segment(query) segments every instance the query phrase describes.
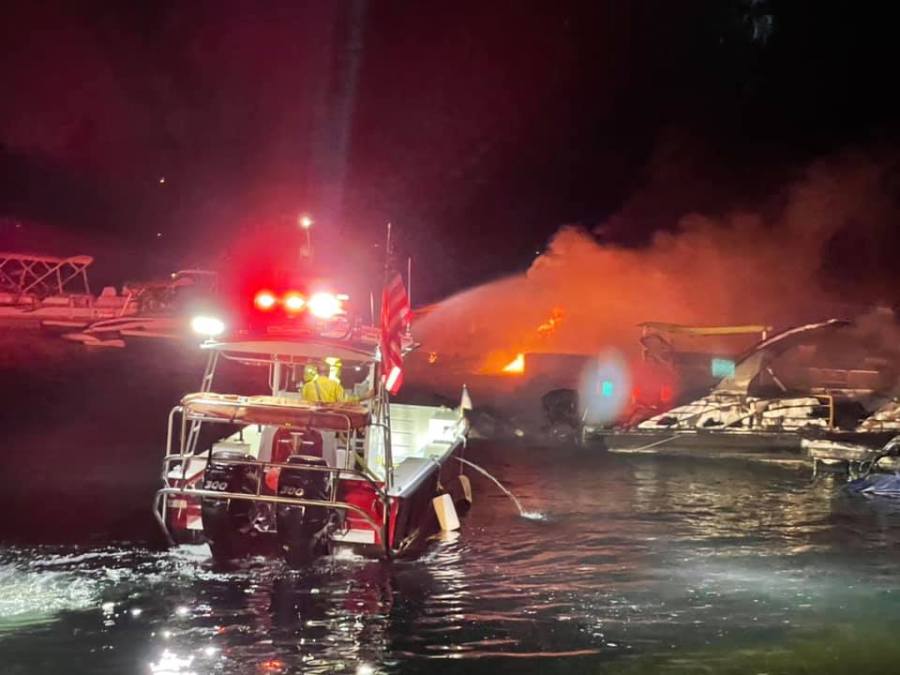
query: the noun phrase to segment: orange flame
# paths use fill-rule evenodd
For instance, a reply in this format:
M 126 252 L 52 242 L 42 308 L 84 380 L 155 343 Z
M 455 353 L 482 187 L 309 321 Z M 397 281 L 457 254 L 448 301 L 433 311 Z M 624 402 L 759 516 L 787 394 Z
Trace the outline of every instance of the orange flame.
M 525 359 L 523 353 L 518 353 L 512 361 L 502 368 L 502 372 L 512 374 L 523 374 L 525 371 Z
M 559 307 L 554 307 L 548 320 L 538 326 L 536 330 L 539 335 L 543 337 L 552 334 L 565 317 L 565 312 Z

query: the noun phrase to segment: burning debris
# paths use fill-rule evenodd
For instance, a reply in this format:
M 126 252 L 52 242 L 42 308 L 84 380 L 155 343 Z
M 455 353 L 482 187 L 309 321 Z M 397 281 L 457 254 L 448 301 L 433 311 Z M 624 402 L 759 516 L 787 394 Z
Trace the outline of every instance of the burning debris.
M 559 307 L 554 307 L 549 318 L 537 327 L 536 331 L 539 337 L 548 337 L 554 334 L 565 316 L 564 310 Z

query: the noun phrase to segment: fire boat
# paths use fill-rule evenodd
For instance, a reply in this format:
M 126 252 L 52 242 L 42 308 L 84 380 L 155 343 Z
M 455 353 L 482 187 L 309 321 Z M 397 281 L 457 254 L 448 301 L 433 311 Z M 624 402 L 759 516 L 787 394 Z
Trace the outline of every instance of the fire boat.
M 386 332 L 352 319 L 344 306 L 349 298 L 322 291 L 277 293 L 264 289 L 254 296 L 254 327 L 225 339 L 225 322 L 215 317 L 194 317 L 192 327 L 207 339 L 199 348 L 209 354 L 199 391 L 185 395 L 169 413 L 160 487 L 155 496 L 154 513 L 171 545 L 208 543 L 215 561 L 230 560 L 251 554 L 279 552 L 290 566 L 302 565 L 316 557 L 347 548 L 366 556 L 390 558 L 417 551 L 435 532 L 459 527 L 457 515 L 471 503 L 471 488 L 461 460 L 467 440 L 466 392 L 457 408 L 393 403 L 390 399 L 398 376 L 397 366 L 385 361 Z M 253 395 L 216 392 L 213 387 L 218 369 L 224 362 L 268 372 L 266 388 Z M 337 382 L 343 370 L 347 395 L 336 401 L 310 400 L 303 395 L 305 380 L 323 364 L 330 364 L 328 376 Z M 403 335 L 401 354 L 415 347 L 407 334 Z

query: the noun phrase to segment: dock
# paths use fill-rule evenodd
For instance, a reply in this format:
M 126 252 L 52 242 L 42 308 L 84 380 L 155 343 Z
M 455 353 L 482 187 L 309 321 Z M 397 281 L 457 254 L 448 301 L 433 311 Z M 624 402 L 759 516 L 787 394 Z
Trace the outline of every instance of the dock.
M 804 449 L 812 465 L 813 475 L 817 475 L 822 470 L 837 471 L 848 474 L 852 478 L 856 478 L 877 465 L 880 471 L 900 472 L 900 457 L 897 453 L 900 437 L 891 440 L 882 448 L 875 449 L 858 444 L 819 440 L 804 442 Z
M 657 431 L 631 430 L 589 434 L 584 437 L 585 444 L 600 446 L 613 454 L 658 455 L 712 459 L 736 459 L 788 466 L 809 467 L 815 475 L 822 471 L 845 473 L 851 477 L 855 477 L 868 470 L 876 463 L 880 471 L 900 471 L 900 436 L 894 431 L 875 433 L 843 432 L 829 432 L 813 438 L 796 432 L 777 432 L 742 430 L 676 430 L 666 433 Z

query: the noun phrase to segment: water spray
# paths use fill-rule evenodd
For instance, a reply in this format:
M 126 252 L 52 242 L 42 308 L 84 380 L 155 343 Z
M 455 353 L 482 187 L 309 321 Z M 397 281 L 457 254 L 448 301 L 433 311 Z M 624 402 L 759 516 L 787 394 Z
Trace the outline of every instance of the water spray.
M 457 456 L 456 459 L 462 463 L 471 467 L 479 472 L 495 483 L 505 495 L 506 495 L 513 501 L 517 508 L 521 517 L 531 520 L 541 520 L 545 519 L 545 515 L 539 512 L 530 511 L 526 511 L 517 497 L 508 489 L 495 477 L 486 470 L 478 465 L 470 461 Z

